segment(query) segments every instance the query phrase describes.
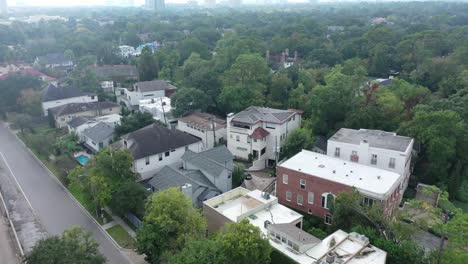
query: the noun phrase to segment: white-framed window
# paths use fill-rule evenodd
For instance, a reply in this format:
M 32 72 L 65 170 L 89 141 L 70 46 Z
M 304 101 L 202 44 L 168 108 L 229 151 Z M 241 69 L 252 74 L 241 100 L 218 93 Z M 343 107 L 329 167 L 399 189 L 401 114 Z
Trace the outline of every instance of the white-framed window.
M 166 151 L 165 154 L 166 157 L 170 155 L 170 152 L 168 151 Z
M 255 144 L 257 141 L 257 139 L 254 139 Z
M 335 157 L 340 157 L 340 149 L 341 148 L 337 147 L 335 149 Z
M 163 155 L 161 152 L 158 156 L 159 161 L 162 161 L 163 159 Z
M 312 192 L 308 192 L 308 203 L 310 204 L 314 204 L 314 193 Z
M 335 198 L 333 194 L 329 193 L 323 193 L 322 196 L 321 204 L 322 208 L 329 209 L 333 206 L 334 200 Z
M 300 179 L 300 187 L 301 189 L 305 189 L 306 185 L 306 181 L 304 179 Z
M 326 214 L 325 217 L 325 224 L 330 225 L 332 224 L 332 215 L 330 214 Z
M 148 165 L 150 164 L 150 159 L 151 158 L 147 157 L 145 159 L 145 164 Z
M 286 191 L 286 201 L 291 201 L 292 199 L 292 193 L 290 191 Z
M 366 207 L 367 206 L 371 207 L 375 202 L 375 200 L 371 198 L 365 197 L 363 197 L 363 203 Z
M 377 165 L 377 154 L 372 154 L 371 160 L 371 164 L 373 165 Z
M 283 184 L 286 184 L 287 186 L 288 182 L 288 175 L 287 174 L 283 174 Z
M 236 141 L 240 142 L 238 141 L 240 141 L 240 136 L 238 135 L 236 135 Z
M 396 159 L 394 158 L 390 158 L 389 161 L 389 168 L 395 168 Z
M 251 138 L 249 137 L 247 137 L 247 143 L 251 143 Z
M 297 204 L 299 205 L 303 205 L 303 196 L 301 195 L 297 195 Z

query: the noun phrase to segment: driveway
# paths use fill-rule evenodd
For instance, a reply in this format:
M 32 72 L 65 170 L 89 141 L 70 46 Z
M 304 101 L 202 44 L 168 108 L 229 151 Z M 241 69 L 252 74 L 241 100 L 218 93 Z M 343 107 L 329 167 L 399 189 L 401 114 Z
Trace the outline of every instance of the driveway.
M 76 225 L 80 226 L 93 233 L 93 237 L 99 242 L 101 252 L 108 258 L 108 263 L 123 264 L 130 263 L 126 256 L 118 249 L 104 233 L 104 232 L 81 208 L 51 176 L 41 165 L 23 146 L 11 132 L 7 128 L 4 123 L 0 123 L 0 160 L 4 158 L 12 174 L 17 180 L 40 222 L 49 234 L 54 235 L 61 234 L 64 230 Z
M 268 186 L 273 183 L 276 179 L 275 177 L 271 177 L 270 175 L 270 171 L 268 170 L 264 170 L 262 171 L 248 172 L 251 174 L 252 178 L 251 180 L 245 180 L 243 184 L 247 190 L 255 190 L 257 189 L 263 191 Z

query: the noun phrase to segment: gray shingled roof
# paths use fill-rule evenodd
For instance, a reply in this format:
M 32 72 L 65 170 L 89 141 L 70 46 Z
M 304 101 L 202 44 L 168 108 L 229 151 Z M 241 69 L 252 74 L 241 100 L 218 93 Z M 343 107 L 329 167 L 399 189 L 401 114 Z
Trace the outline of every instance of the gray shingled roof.
M 87 137 L 93 141 L 97 143 L 99 143 L 113 136 L 114 129 L 107 124 L 100 122 L 94 126 L 83 131 L 83 135 Z
M 139 159 L 147 157 L 196 143 L 201 141 L 201 139 L 184 132 L 177 130 L 173 130 L 157 124 L 153 124 L 130 133 L 122 137 L 123 139 L 128 141 L 130 151 L 135 159 Z
M 75 117 L 67 124 L 71 127 L 75 128 L 83 124 L 84 124 L 89 121 L 89 118 L 80 116 L 79 117 Z
M 407 149 L 410 144 L 411 144 L 412 138 L 403 136 L 399 136 L 392 132 L 387 132 L 379 130 L 375 130 L 363 129 L 358 130 L 342 128 L 332 136 L 329 140 L 331 141 L 347 143 L 356 145 L 360 145 L 361 142 L 365 140 L 368 142 L 370 147 L 386 149 L 403 152 Z
M 199 171 L 188 171 L 178 170 L 169 166 L 165 166 L 148 181 L 148 184 L 154 188 L 157 191 L 165 190 L 165 189 L 173 187 L 180 187 L 188 183 L 192 185 L 192 191 L 197 197 L 198 200 L 202 201 L 204 196 L 211 191 L 216 191 L 221 193 L 206 177 L 204 174 Z
M 58 116 L 89 111 L 98 111 L 104 109 L 112 108 L 116 107 L 120 107 L 120 105 L 116 103 L 108 101 L 103 101 L 101 102 L 77 103 L 72 103 L 52 108 L 50 108 L 51 113 L 56 116 Z
M 139 91 L 144 92 L 158 91 L 165 90 L 176 90 L 177 88 L 171 84 L 166 81 L 162 80 L 154 80 L 152 81 L 138 82 L 134 84 L 138 87 Z
M 226 167 L 226 162 L 232 161 L 234 157 L 224 145 L 198 153 L 189 150 L 185 152 L 181 158 L 182 160 L 192 164 L 199 169 L 208 173 L 215 176 L 220 175 Z
M 284 110 L 252 106 L 234 115 L 232 121 L 249 124 L 254 124 L 260 121 L 274 123 L 283 123 L 297 112 L 290 110 Z
M 75 88 L 67 86 L 56 86 L 50 83 L 48 87 L 44 89 L 42 96 L 42 101 L 45 102 L 58 100 L 70 98 L 83 96 L 88 95 L 92 95 L 91 93 L 87 93 L 83 92 L 77 88 Z
M 273 230 L 283 234 L 287 235 L 293 239 L 296 240 L 294 241 L 303 245 L 308 244 L 317 244 L 321 242 L 321 240 L 313 236 L 292 224 L 270 224 L 269 228 L 273 229 Z
M 98 66 L 89 68 L 95 73 L 98 78 L 137 78 L 139 75 L 136 66 L 132 65 L 106 65 L 102 66 Z

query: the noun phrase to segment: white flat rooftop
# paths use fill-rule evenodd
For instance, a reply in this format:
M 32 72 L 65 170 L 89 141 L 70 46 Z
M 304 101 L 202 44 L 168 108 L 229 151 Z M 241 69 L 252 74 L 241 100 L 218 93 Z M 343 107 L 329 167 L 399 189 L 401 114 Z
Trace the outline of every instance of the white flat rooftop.
M 272 196 L 268 199 L 262 198 L 262 192 L 259 190 L 250 191 L 241 187 L 239 187 L 228 192 L 205 201 L 206 205 L 210 206 L 233 222 L 238 222 L 245 218 L 246 218 L 254 225 L 258 227 L 266 234 L 267 232 L 263 225 L 267 219 L 271 223 L 291 223 L 295 222 L 303 217 L 302 215 L 278 203 L 278 199 L 274 196 Z
M 393 192 L 398 186 L 402 180 L 401 175 L 396 173 L 372 167 L 349 161 L 346 161 L 325 155 L 305 150 L 302 151 L 278 166 L 300 172 L 316 177 L 343 184 L 349 186 L 356 187 L 362 193 L 371 197 L 383 200 Z
M 347 233 L 341 230 L 338 230 L 317 244 L 303 254 L 298 254 L 291 251 L 285 243 L 277 242 L 270 239 L 270 243 L 273 247 L 298 263 L 303 264 L 316 264 L 318 260 L 325 261 L 326 254 L 330 251 L 334 253 L 336 257 L 335 260 L 342 259 L 345 263 L 356 264 L 385 264 L 387 253 L 381 249 L 354 239 Z M 369 252 L 365 255 L 359 256 L 353 256 L 353 255 L 363 251 L 364 249 Z M 330 241 L 334 238 L 337 246 L 333 249 L 330 246 Z

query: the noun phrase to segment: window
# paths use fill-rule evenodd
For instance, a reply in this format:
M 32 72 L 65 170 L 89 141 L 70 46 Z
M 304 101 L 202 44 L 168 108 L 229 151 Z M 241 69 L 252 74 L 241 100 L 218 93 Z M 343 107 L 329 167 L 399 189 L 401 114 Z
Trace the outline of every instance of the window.
M 374 204 L 375 200 L 367 197 L 364 197 L 363 199 L 363 203 L 365 206 L 369 206 L 370 207 Z
M 255 144 L 257 141 L 257 139 L 254 139 Z
M 283 174 L 283 184 L 288 184 L 288 175 L 287 174 Z
M 371 163 L 372 165 L 376 165 L 377 163 L 377 154 L 372 154 Z
M 247 143 L 251 143 L 251 138 L 249 137 L 247 137 Z
M 186 151 L 190 148 L 188 146 L 185 146 L 185 151 Z
M 266 123 L 266 128 L 271 129 L 275 129 L 276 125 L 271 123 Z
M 330 225 L 332 224 L 332 216 L 330 214 L 326 214 L 325 217 L 325 224 Z
M 292 199 L 292 193 L 289 191 L 287 191 L 286 194 L 286 201 L 291 201 Z
M 165 154 L 166 157 L 170 155 L 170 152 L 168 151 L 166 151 Z
M 335 157 L 340 157 L 340 148 L 336 147 L 335 150 Z
M 314 193 L 312 192 L 308 192 L 308 203 L 310 204 L 314 204 Z
M 359 162 L 359 158 L 358 153 L 357 151 L 352 151 L 350 158 L 351 161 L 354 162 Z
M 264 147 L 261 151 L 261 155 L 264 155 L 266 151 L 266 147 Z
M 281 240 L 284 244 L 285 243 L 287 242 L 286 237 L 282 237 Z
M 306 181 L 304 179 L 300 179 L 300 187 L 301 189 L 305 189 L 306 185 Z
M 175 152 L 175 149 L 172 149 L 171 152 Z
M 389 163 L 389 168 L 395 168 L 396 159 L 394 158 L 390 158 Z
M 238 135 L 236 135 L 236 141 L 240 142 L 238 141 L 240 141 L 240 136 Z
M 321 204 L 323 208 L 330 209 L 333 207 L 334 202 L 334 198 L 335 198 L 333 194 L 329 193 L 323 193 L 322 196 Z
M 163 159 L 163 155 L 161 154 L 159 154 L 159 161 L 162 161 Z
M 91 96 L 91 99 L 94 100 L 95 98 L 95 96 Z
M 301 195 L 297 195 L 297 204 L 299 205 L 303 205 L 303 196 Z
M 145 164 L 148 165 L 150 164 L 150 159 L 151 158 L 147 157 L 145 159 Z
M 292 247 L 295 251 L 299 251 L 299 246 L 297 244 L 293 243 Z

